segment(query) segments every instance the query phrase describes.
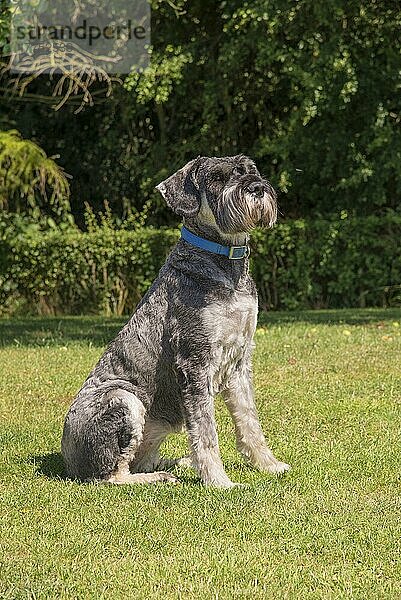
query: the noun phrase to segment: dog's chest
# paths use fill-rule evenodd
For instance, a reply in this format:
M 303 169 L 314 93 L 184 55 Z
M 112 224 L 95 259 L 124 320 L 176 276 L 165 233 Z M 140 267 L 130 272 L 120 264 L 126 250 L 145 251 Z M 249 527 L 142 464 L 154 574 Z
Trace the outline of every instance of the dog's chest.
M 208 336 L 211 341 L 210 374 L 210 380 L 214 395 L 220 392 L 225 386 L 252 343 L 257 321 L 257 301 L 250 295 L 242 293 L 236 293 L 230 303 L 226 304 L 218 303 L 209 306 L 205 312 L 204 321 L 208 331 Z

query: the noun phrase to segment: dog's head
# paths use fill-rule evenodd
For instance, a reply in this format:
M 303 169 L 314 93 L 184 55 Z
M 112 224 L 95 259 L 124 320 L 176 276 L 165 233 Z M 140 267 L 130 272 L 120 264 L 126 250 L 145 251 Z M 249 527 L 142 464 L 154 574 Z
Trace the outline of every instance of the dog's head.
M 258 225 L 273 226 L 277 219 L 277 209 L 276 194 L 270 183 L 260 175 L 254 162 L 246 156 L 238 156 L 218 158 L 198 157 L 157 186 L 169 206 L 186 221 L 197 221 L 201 224 L 216 226 L 222 233 L 233 234 L 248 232 Z

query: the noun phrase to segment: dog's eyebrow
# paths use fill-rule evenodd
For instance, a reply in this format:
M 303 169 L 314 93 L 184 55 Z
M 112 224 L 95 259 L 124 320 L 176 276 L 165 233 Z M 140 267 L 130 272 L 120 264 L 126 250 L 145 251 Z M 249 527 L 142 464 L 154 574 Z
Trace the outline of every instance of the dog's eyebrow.
M 226 175 L 232 170 L 233 166 L 233 165 L 227 162 L 222 162 L 210 170 L 210 173 L 212 177 L 216 175 Z

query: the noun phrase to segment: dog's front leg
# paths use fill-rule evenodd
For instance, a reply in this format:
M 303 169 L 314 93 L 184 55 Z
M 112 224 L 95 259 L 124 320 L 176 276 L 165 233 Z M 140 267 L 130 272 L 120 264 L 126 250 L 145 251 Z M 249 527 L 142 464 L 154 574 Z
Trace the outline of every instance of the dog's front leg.
M 225 472 L 219 450 L 218 439 L 214 413 L 214 398 L 208 391 L 207 381 L 202 381 L 202 375 L 199 379 L 193 378 L 186 380 L 182 387 L 184 413 L 191 451 L 193 467 L 197 470 L 202 481 L 205 485 L 222 488 L 233 488 L 236 484 L 231 481 Z
M 255 404 L 252 380 L 252 374 L 250 362 L 244 364 L 240 370 L 235 371 L 222 394 L 231 415 L 235 427 L 238 450 L 256 467 L 262 471 L 278 474 L 282 473 L 290 469 L 290 466 L 277 460 L 268 446 L 260 424 Z

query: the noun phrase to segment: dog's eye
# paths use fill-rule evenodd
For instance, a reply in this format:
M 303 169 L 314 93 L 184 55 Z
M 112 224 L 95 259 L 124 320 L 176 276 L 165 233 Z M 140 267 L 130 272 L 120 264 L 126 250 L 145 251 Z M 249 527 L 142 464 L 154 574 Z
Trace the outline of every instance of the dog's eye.
M 233 175 L 240 176 L 244 175 L 246 172 L 244 167 L 240 166 L 236 167 L 234 167 L 233 171 Z

